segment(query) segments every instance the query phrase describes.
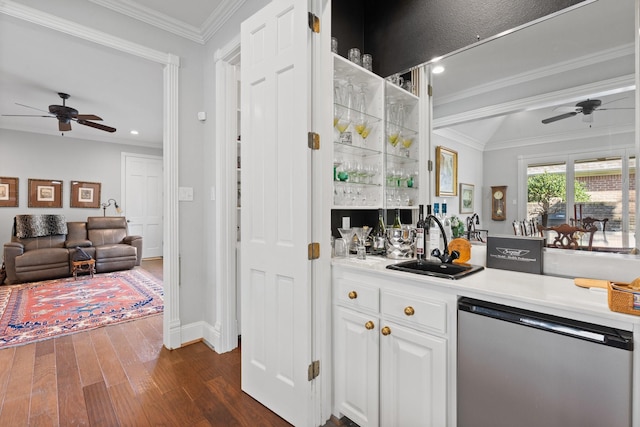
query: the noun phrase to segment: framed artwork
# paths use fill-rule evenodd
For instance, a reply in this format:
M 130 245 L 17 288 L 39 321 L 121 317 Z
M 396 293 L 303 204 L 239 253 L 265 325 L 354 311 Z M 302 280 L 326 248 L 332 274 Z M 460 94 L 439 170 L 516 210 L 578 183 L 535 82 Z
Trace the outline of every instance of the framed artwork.
M 100 208 L 101 183 L 90 182 L 72 181 L 71 184 L 71 190 L 70 207 L 75 208 Z
M 39 208 L 62 208 L 62 180 L 52 180 L 30 179 L 28 181 L 28 207 Z
M 19 207 L 18 190 L 18 185 L 19 179 L 16 177 L 0 177 L 0 207 Z
M 470 184 L 460 183 L 459 209 L 459 214 L 472 214 L 474 211 L 474 185 Z
M 436 149 L 436 197 L 456 196 L 458 184 L 457 179 L 457 152 L 446 148 L 442 146 L 438 146 Z

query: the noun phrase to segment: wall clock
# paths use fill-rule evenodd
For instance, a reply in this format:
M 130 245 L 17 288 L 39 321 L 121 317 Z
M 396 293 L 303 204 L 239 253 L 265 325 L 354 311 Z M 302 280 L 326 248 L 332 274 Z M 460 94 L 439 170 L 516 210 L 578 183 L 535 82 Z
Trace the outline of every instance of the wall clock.
M 491 210 L 492 216 L 492 220 L 499 221 L 504 221 L 506 218 L 506 192 L 507 186 L 491 186 L 491 192 L 492 206 Z

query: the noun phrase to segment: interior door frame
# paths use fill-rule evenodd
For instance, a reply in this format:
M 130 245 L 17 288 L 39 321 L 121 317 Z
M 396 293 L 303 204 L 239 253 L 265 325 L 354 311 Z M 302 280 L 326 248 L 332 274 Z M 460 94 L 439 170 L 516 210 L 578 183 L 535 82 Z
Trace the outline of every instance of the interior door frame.
M 237 102 L 233 102 L 237 95 L 235 66 L 239 65 L 241 48 L 239 32 L 238 35 L 224 47 L 216 51 L 214 56 L 216 75 L 216 98 L 215 179 L 216 202 L 215 207 L 216 225 L 216 238 L 215 249 L 218 266 L 215 279 L 217 285 L 215 291 L 215 322 L 212 339 L 213 349 L 220 354 L 238 348 L 237 278 L 236 269 L 237 256 L 236 247 L 237 214 L 236 216 L 237 194 L 235 190 L 237 147 L 230 141 L 235 141 L 237 128 L 230 123 L 236 120 L 236 112 Z
M 0 3 L 0 13 L 37 25 L 145 59 L 163 65 L 163 162 L 164 170 L 163 187 L 164 191 L 163 206 L 164 223 L 163 228 L 163 279 L 164 287 L 163 344 L 169 349 L 179 348 L 181 344 L 181 323 L 179 315 L 179 247 L 178 198 L 178 92 L 180 59 L 177 55 L 156 50 L 112 35 L 9 0 Z

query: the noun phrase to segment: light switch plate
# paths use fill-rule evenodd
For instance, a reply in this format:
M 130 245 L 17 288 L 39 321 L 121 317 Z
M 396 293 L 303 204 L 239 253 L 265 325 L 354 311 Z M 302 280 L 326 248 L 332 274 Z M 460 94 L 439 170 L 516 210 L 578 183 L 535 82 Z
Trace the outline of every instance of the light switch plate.
M 179 187 L 179 191 L 178 196 L 179 201 L 193 201 L 193 188 L 191 187 Z

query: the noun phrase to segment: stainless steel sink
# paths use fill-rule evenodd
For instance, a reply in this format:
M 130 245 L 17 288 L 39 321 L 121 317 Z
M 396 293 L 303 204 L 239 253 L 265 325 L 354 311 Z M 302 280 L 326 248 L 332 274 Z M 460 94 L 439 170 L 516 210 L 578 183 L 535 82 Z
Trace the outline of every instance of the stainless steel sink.
M 396 270 L 431 276 L 456 280 L 484 269 L 485 267 L 468 264 L 447 264 L 438 262 L 412 260 L 389 265 L 385 268 Z

